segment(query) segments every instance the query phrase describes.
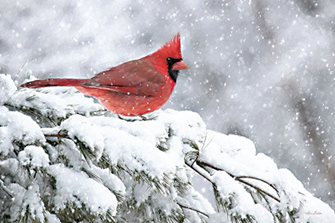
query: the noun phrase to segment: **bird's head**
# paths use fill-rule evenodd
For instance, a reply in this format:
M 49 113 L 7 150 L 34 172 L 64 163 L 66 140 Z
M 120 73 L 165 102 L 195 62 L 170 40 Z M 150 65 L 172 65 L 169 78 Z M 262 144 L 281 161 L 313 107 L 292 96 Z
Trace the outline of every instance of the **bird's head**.
M 180 36 L 179 32 L 173 39 L 168 42 L 162 47 L 157 51 L 151 55 L 149 56 L 154 60 L 154 64 L 160 68 L 161 69 L 163 69 L 168 72 L 169 77 L 175 82 L 179 73 L 179 69 L 180 70 L 188 69 L 187 65 L 183 62 L 181 51 Z

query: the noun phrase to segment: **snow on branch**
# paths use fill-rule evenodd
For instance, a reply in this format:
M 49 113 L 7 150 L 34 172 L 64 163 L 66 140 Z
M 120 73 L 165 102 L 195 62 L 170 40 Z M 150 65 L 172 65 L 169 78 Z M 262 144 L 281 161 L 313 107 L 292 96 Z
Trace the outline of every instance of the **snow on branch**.
M 271 158 L 256 151 L 254 144 L 246 138 L 234 135 L 226 135 L 208 130 L 198 114 L 188 111 L 180 111 L 166 110 L 157 112 L 152 119 L 141 121 L 125 121 L 104 110 L 102 106 L 71 88 L 52 88 L 39 90 L 17 89 L 9 76 L 0 75 L 0 203 L 0 218 L 6 221 L 53 222 L 83 221 L 88 222 L 256 222 L 326 222 L 335 219 L 334 211 L 326 204 L 311 195 L 293 175 L 289 170 L 278 168 Z M 214 202 L 194 188 L 193 177 L 200 177 L 211 183 Z

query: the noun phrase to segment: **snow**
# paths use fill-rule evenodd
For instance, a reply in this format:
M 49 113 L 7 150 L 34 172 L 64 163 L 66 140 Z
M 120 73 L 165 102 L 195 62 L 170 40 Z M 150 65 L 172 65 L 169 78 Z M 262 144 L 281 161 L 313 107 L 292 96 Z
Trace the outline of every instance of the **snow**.
M 334 220 L 334 211 L 330 209 L 329 205 L 322 204 L 322 201 L 311 195 L 303 186 L 301 182 L 297 181 L 292 173 L 286 169 L 280 169 L 278 172 L 278 176 L 280 180 L 279 185 L 285 189 L 286 194 L 283 196 L 281 196 L 283 200 L 282 202 L 283 206 L 287 201 L 287 205 L 295 207 L 301 207 L 298 214 L 300 218 L 297 218 L 297 222 L 321 222 L 332 223 Z M 288 200 L 285 200 L 285 196 L 287 196 Z
M 73 138 L 77 137 L 79 141 L 84 141 L 89 148 L 91 148 L 92 152 L 96 153 L 97 154 L 96 158 L 98 161 L 101 157 L 103 151 L 104 145 L 104 139 L 100 132 L 101 130 L 98 126 L 94 125 L 94 123 L 88 121 L 85 117 L 78 115 L 74 115 L 69 118 L 69 119 L 62 123 L 61 128 L 62 130 L 67 131 L 68 135 L 72 138 Z
M 24 144 L 25 145 L 36 143 L 44 143 L 45 139 L 41 130 L 37 123 L 33 121 L 30 117 L 18 112 L 13 111 L 9 111 L 6 107 L 0 106 L 0 133 L 1 137 L 0 142 L 0 154 L 6 156 L 13 151 L 16 147 L 11 143 L 16 141 Z
M 12 105 L 15 106 L 19 105 L 24 107 L 25 109 L 29 109 L 38 107 L 44 109 L 41 109 L 42 114 L 47 116 L 58 117 L 64 118 L 72 114 L 78 113 L 79 111 L 84 112 L 83 115 L 86 115 L 94 111 L 105 110 L 102 105 L 94 103 L 92 98 L 83 97 L 85 96 L 80 93 L 73 88 L 61 88 L 50 88 L 32 91 L 27 89 L 22 90 L 21 92 L 12 96 L 11 101 Z M 22 101 L 22 97 L 27 97 L 25 90 L 29 92 L 29 99 Z M 67 92 L 68 92 L 70 96 L 65 99 L 60 98 Z M 59 94 L 61 97 L 57 97 Z
M 148 172 L 154 177 L 162 178 L 167 173 L 174 172 L 176 166 L 183 166 L 184 162 L 182 151 L 182 140 L 202 140 L 205 134 L 205 126 L 202 121 L 199 121 L 199 115 L 190 112 L 178 113 L 168 109 L 165 113 L 161 113 L 157 120 L 153 121 L 139 122 L 129 123 L 113 117 L 86 117 L 78 115 L 73 115 L 61 124 L 61 129 L 68 132 L 69 136 L 73 138 L 76 137 L 87 144 L 92 151 L 97 151 L 98 156 L 95 159 L 100 159 L 103 151 L 110 163 L 114 164 L 121 163 L 125 163 L 132 169 Z M 169 142 L 170 149 L 166 152 L 157 149 L 158 145 L 166 143 L 168 130 L 172 136 Z M 198 131 L 190 131 L 195 125 L 198 127 Z M 185 119 L 186 115 L 189 118 Z
M 0 200 L 5 203 L 0 209 L 0 213 L 6 213 L 14 219 L 27 214 L 33 219 L 43 219 L 49 215 L 54 223 L 59 220 L 58 215 L 64 209 L 76 207 L 81 211 L 108 218 L 110 212 L 113 217 L 120 214 L 130 222 L 135 221 L 138 217 L 158 220 L 173 215 L 177 209 L 186 215 L 189 222 L 200 222 L 199 213 L 178 205 L 194 208 L 205 213 L 209 217 L 208 221 L 213 222 L 217 219 L 229 219 L 233 217 L 247 218 L 251 216 L 258 222 L 272 222 L 277 212 L 283 213 L 283 218 L 290 219 L 289 212 L 296 211 L 294 217 L 297 222 L 327 222 L 335 218 L 335 213 L 328 205 L 315 197 L 305 189 L 301 182 L 287 169 L 279 168 L 271 158 L 262 153 L 258 153 L 254 144 L 251 140 L 241 136 L 224 134 L 208 130 L 204 122 L 197 113 L 189 111 L 161 110 L 157 112 L 155 117 L 149 120 L 122 120 L 107 112 L 101 112 L 101 106 L 91 99 L 87 98 L 71 89 L 62 88 L 58 90 L 48 90 L 18 89 L 11 94 L 0 108 L 0 178 L 5 186 L 14 196 L 13 201 L 0 191 Z M 223 206 L 216 210 L 207 198 L 193 188 L 192 179 L 198 172 L 215 186 L 223 203 L 231 203 L 226 210 Z M 20 110 L 28 107 L 40 111 L 53 122 L 53 126 L 46 126 L 40 115 L 36 122 L 28 115 L 35 116 Z M 13 85 L 12 80 L 1 74 L 0 79 L 5 91 L 10 92 Z M 259 189 L 273 196 L 264 195 L 266 200 L 256 196 L 255 189 L 242 182 L 241 179 Z M 54 205 L 53 211 L 44 203 L 46 199 Z M 35 170 L 34 175 L 29 168 Z
M 126 188 L 122 181 L 116 176 L 110 173 L 109 169 L 103 169 L 92 166 L 92 169 L 95 175 L 96 174 L 99 178 L 98 182 L 99 181 L 103 183 L 103 185 L 111 191 L 112 191 L 119 194 L 118 195 L 124 196 Z
M 44 209 L 42 202 L 40 199 L 39 188 L 36 184 L 32 184 L 34 185 L 29 186 L 23 198 L 22 197 L 23 202 L 22 207 L 28 211 L 32 216 L 32 219 L 36 220 L 41 219 L 43 219 L 43 215 Z M 23 217 L 25 213 L 21 213 L 21 214 Z
M 35 146 L 26 146 L 25 149 L 18 154 L 18 159 L 20 162 L 22 166 L 30 166 L 34 168 L 44 168 L 49 165 L 49 158 L 47 154 L 45 152 L 43 148 Z
M 273 176 L 269 179 L 271 183 L 277 174 L 273 172 L 278 170 L 276 165 L 271 158 L 268 157 L 261 153 L 256 154 L 256 150 L 254 145 L 251 140 L 241 136 L 231 135 L 225 135 L 217 132 L 211 131 L 207 131 L 207 142 L 205 142 L 206 146 L 202 149 L 201 159 L 202 158 L 211 162 L 226 170 L 228 172 L 232 174 L 241 176 L 246 175 L 251 176 L 256 175 L 262 178 L 264 177 Z M 226 162 L 222 162 L 223 159 Z
M 311 190 L 315 187 L 317 195 L 331 201 L 335 207 L 334 182 L 329 182 L 331 177 L 321 170 L 325 174 L 318 174 L 323 158 L 330 166 L 334 161 L 334 141 L 335 137 L 334 100 L 334 14 L 335 6 L 333 0 L 311 1 L 263 1 L 232 0 L 218 1 L 134 1 L 111 2 L 107 4 L 102 1 L 76 1 L 38 2 L 31 0 L 19 0 L 15 1 L 3 0 L 0 23 L 3 30 L 0 34 L 0 72 L 11 74 L 17 87 L 26 77 L 32 74 L 39 79 L 54 77 L 76 77 L 85 78 L 114 65 L 149 54 L 158 48 L 178 32 L 181 32 L 183 55 L 189 70 L 181 72 L 174 95 L 165 107 L 180 110 L 190 109 L 199 113 L 210 129 L 228 134 L 236 132 L 249 138 L 257 144 L 258 150 L 274 158 L 279 166 L 289 168 Z M 325 156 L 318 160 L 314 155 L 320 147 L 312 143 L 306 143 L 309 137 L 301 126 L 305 124 L 299 116 L 297 106 L 298 101 L 305 101 L 310 118 L 318 129 L 319 138 L 322 142 Z M 57 109 L 42 110 L 51 114 L 63 111 L 63 115 L 72 114 L 72 108 L 65 112 L 59 104 Z M 46 108 L 53 100 L 44 101 Z M 35 107 L 31 102 L 27 106 Z M 309 179 L 311 172 L 314 177 Z
M 11 77 L 10 75 L 0 74 L 0 105 L 3 105 L 15 92 L 17 90 L 15 85 L 13 81 L 11 81 Z
M 229 176 L 226 172 L 218 172 L 213 175 L 213 181 L 217 186 L 217 188 L 223 200 L 229 200 L 231 196 L 233 200 L 232 205 L 233 207 L 231 211 L 233 214 L 240 215 L 244 218 L 248 215 L 253 215 L 258 222 L 271 222 L 273 219 L 273 217 L 266 208 L 259 204 L 255 204 L 252 198 L 248 192 L 244 189 L 242 185 Z
M 51 165 L 49 167 L 50 174 L 54 177 L 56 181 L 57 193 L 55 196 L 55 205 L 57 209 L 63 209 L 69 203 L 75 203 L 79 207 L 84 208 L 84 207 L 90 210 L 96 214 L 103 214 L 110 210 L 113 215 L 117 214 L 116 213 L 117 201 L 115 195 L 109 190 L 105 187 L 94 180 L 89 178 L 83 174 L 78 174 L 78 173 L 63 166 L 64 165 L 57 164 Z
M 281 191 L 286 191 L 277 195 L 275 191 L 270 186 L 256 180 L 246 179 L 246 181 L 266 191 L 280 199 L 280 208 L 283 210 L 287 208 L 291 211 L 295 209 L 299 210 L 296 216 L 298 222 L 332 222 L 334 218 L 334 211 L 327 205 L 323 205 L 319 206 L 321 201 L 314 197 L 305 189 L 300 181 L 298 181 L 290 171 L 286 169 L 278 169 L 272 159 L 261 153 L 256 154 L 255 147 L 251 141 L 243 137 L 234 135 L 225 135 L 212 131 L 208 131 L 207 137 L 210 141 L 207 146 L 202 149 L 202 152 L 198 159 L 208 162 L 223 170 L 215 173 L 212 177 L 213 182 L 217 185 L 222 198 L 229 200 L 229 197 L 233 197 L 238 210 L 231 209 L 239 214 L 243 213 L 255 216 L 261 222 L 271 222 L 273 218 L 266 209 L 253 201 L 249 193 L 244 190 L 242 185 L 240 184 L 227 174 L 228 173 L 235 175 L 235 177 L 243 176 L 256 177 L 262 179 L 271 184 Z

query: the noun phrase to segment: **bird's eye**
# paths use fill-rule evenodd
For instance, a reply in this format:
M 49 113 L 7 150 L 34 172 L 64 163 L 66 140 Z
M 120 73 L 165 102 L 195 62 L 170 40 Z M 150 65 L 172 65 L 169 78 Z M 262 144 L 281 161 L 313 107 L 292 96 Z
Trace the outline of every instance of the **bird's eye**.
M 169 57 L 168 56 L 167 61 L 171 61 L 173 60 Z

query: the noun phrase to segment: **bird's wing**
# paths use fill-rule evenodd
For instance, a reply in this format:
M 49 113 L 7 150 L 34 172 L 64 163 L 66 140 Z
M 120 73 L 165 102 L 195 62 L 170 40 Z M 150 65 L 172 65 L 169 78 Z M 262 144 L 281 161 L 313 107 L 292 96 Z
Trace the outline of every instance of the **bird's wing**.
M 165 83 L 165 77 L 157 71 L 150 61 L 145 60 L 140 60 L 130 61 L 115 67 L 113 67 L 106 71 L 99 73 L 91 79 L 91 82 L 83 84 L 83 86 L 93 88 L 103 89 L 122 93 L 129 94 L 147 96 L 155 96 L 158 92 L 159 88 Z

